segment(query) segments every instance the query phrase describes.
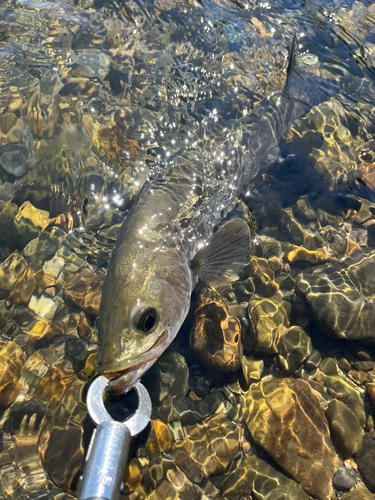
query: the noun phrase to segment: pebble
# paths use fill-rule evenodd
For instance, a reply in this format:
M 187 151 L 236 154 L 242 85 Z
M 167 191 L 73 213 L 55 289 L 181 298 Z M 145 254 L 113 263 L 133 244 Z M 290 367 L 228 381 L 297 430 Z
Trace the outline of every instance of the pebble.
M 340 491 L 347 491 L 351 489 L 354 485 L 355 483 L 355 479 L 354 474 L 344 467 L 340 467 L 336 472 L 333 479 L 333 484 L 334 488 Z

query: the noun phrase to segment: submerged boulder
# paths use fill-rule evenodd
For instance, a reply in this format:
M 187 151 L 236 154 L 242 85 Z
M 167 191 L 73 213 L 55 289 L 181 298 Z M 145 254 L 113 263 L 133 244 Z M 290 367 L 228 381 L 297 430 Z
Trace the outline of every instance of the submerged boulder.
M 375 330 L 373 326 L 375 311 L 375 282 L 373 278 L 375 271 L 375 253 L 368 254 L 357 251 L 354 255 L 340 261 L 332 261 L 312 271 L 300 274 L 296 281 L 296 292 L 304 295 L 315 319 L 325 326 L 332 336 L 356 340 L 363 339 L 375 341 Z
M 303 380 L 286 378 L 266 380 L 252 385 L 247 393 L 243 396 L 242 407 L 243 417 L 254 441 L 268 452 L 270 456 L 310 494 L 320 500 L 330 500 L 333 494 L 332 479 L 337 469 L 341 464 L 333 446 L 327 421 L 321 406 L 326 403 L 311 387 L 309 383 Z

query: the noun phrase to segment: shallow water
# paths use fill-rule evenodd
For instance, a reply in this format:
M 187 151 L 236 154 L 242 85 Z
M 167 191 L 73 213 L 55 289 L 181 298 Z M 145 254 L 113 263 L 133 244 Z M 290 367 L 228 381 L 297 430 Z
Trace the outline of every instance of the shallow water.
M 92 426 L 87 416 L 85 400 L 89 380 L 94 376 L 97 338 L 95 325 L 105 273 L 118 230 L 146 178 L 164 171 L 168 158 L 192 144 L 196 122 L 209 114 L 235 121 L 257 112 L 261 103 L 284 87 L 289 48 L 296 34 L 298 70 L 335 82 L 341 91 L 294 123 L 280 143 L 280 161 L 258 175 L 241 195 L 257 223 L 252 259 L 244 277 L 219 294 L 200 285 L 194 293 L 191 311 L 175 342 L 142 379 L 153 400 L 152 425 L 133 442 L 122 494 L 130 500 L 189 499 L 368 499 L 375 491 L 373 420 L 375 404 L 375 296 L 375 143 L 373 139 L 375 128 L 375 7 L 368 2 L 218 1 L 214 2 L 162 0 L 151 2 L 77 0 L 62 2 L 0 1 L 0 497 L 6 499 L 74 499 Z M 121 413 L 124 403 L 120 398 L 112 400 L 113 411 Z

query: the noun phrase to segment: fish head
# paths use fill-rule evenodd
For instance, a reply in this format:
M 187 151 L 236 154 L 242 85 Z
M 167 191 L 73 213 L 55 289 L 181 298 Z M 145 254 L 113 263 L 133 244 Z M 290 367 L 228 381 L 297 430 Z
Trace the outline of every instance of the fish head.
M 99 316 L 99 346 L 97 370 L 111 380 L 109 387 L 112 392 L 121 393 L 128 391 L 166 349 L 177 334 L 189 310 L 193 284 L 188 262 L 177 248 L 162 250 L 150 249 L 135 253 L 119 249 L 115 251 L 110 263 L 103 288 Z

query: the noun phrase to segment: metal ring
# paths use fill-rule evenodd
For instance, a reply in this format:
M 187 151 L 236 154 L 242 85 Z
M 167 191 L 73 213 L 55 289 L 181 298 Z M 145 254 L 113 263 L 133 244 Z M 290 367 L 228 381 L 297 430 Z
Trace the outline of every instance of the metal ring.
M 104 404 L 104 395 L 109 382 L 107 378 L 103 376 L 100 376 L 95 379 L 89 388 L 87 396 L 87 407 L 89 415 L 95 424 L 98 425 L 103 422 L 114 420 L 108 412 Z M 137 393 L 138 401 L 138 407 L 133 415 L 122 423 L 129 429 L 132 438 L 145 429 L 150 420 L 152 407 L 151 400 L 146 388 L 139 382 L 137 382 L 134 387 Z

